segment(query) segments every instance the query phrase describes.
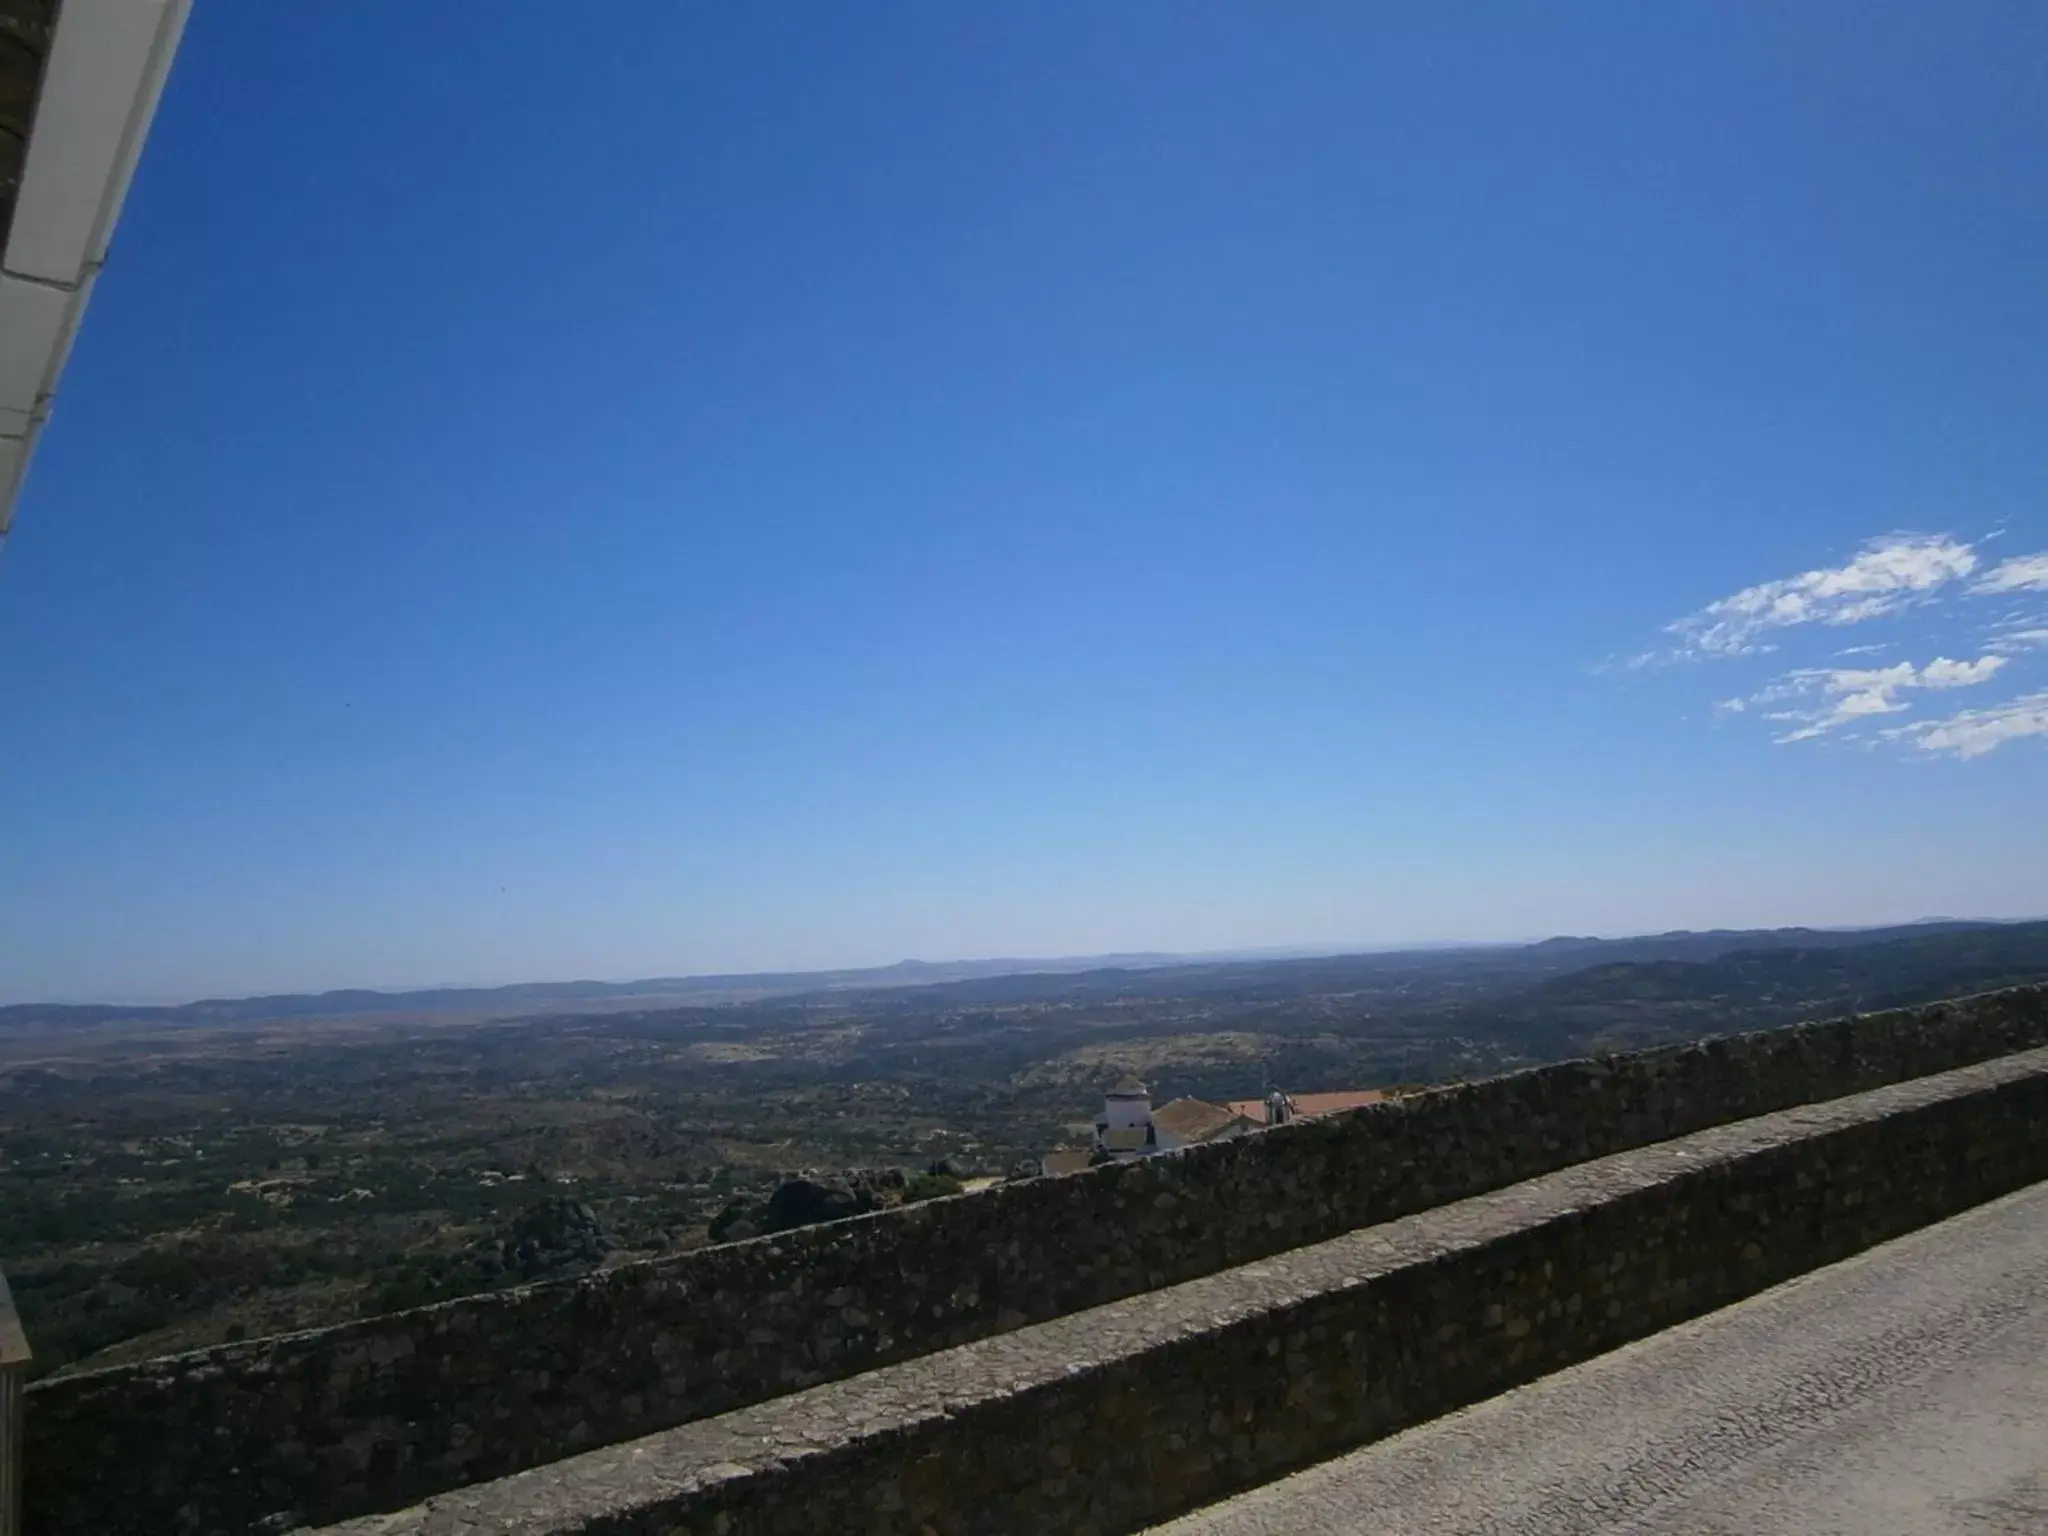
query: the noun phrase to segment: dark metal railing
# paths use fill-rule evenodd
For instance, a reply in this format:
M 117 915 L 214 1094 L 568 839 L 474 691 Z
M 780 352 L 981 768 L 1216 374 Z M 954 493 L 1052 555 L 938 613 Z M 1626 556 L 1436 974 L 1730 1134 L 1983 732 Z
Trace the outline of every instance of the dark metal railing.
M 22 1536 L 22 1423 L 26 1378 L 31 1355 L 4 1276 L 0 1273 L 0 1536 Z

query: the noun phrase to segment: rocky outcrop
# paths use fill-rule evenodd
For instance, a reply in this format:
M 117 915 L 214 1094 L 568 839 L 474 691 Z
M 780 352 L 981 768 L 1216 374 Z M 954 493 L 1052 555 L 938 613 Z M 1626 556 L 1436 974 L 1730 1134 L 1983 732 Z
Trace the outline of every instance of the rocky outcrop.
M 876 1211 L 896 1202 L 905 1182 L 900 1170 L 873 1172 L 858 1169 L 831 1181 L 811 1173 L 784 1179 L 765 1200 L 741 1197 L 728 1202 L 710 1224 L 708 1236 L 716 1243 L 789 1231 Z
M 600 1265 L 614 1247 L 590 1206 L 569 1196 L 558 1196 L 526 1208 L 503 1236 L 488 1242 L 472 1261 L 480 1276 L 490 1281 L 508 1275 L 527 1282 L 588 1271 Z

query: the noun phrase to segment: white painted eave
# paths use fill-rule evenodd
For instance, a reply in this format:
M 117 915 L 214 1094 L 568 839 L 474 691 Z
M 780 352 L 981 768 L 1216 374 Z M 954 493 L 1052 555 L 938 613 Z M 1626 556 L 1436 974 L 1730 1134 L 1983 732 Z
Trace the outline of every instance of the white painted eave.
M 40 429 L 48 417 L 61 371 L 108 245 L 189 9 L 190 0 L 61 0 L 36 107 L 12 223 L 0 262 L 0 535 L 6 534 Z

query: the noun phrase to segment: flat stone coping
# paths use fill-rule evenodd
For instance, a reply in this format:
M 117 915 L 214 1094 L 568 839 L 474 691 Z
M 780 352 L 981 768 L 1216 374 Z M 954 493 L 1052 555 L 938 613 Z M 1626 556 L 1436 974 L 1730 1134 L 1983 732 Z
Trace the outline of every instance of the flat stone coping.
M 769 1474 L 782 1479 L 810 1462 L 832 1459 L 1019 1396 L 1336 1292 L 1355 1290 L 1402 1268 L 1442 1260 L 1595 1206 L 1806 1140 L 2048 1076 L 2048 1046 L 1841 1099 L 1780 1111 L 1615 1155 L 1185 1283 L 1133 1297 L 430 1498 L 409 1509 L 325 1526 L 314 1536 L 560 1536 L 631 1519 Z

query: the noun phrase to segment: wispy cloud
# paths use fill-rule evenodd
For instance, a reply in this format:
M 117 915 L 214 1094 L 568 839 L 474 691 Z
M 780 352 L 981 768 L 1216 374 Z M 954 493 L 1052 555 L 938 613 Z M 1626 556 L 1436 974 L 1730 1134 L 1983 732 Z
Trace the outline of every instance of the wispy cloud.
M 1724 700 L 1715 707 L 1724 713 L 1743 713 L 1763 706 L 1763 718 L 1792 727 L 1775 739 L 1782 744 L 1803 741 L 1879 716 L 1903 712 L 1912 706 L 1898 695 L 1913 690 L 1943 690 L 1976 685 L 1990 680 L 2007 662 L 2003 656 L 1986 655 L 1969 662 L 1939 657 L 1918 668 L 1910 661 L 1879 669 L 1807 668 L 1791 671 L 1746 700 Z M 1816 707 L 1777 709 L 1765 707 L 1813 697 L 1821 701 Z
M 1970 586 L 1971 593 L 1989 595 L 2028 591 L 2048 592 L 2048 551 L 2030 555 L 2009 558 L 1986 572 Z
M 2048 647 L 2048 627 L 2036 627 L 2011 630 L 1995 637 L 1989 642 L 1988 650 L 2001 655 L 2014 655 L 2029 650 Z
M 1773 655 L 1776 675 L 1712 704 L 1716 721 L 1757 720 L 1772 729 L 1774 742 L 1797 743 L 1824 737 L 1962 758 L 1977 758 L 2011 741 L 2048 734 L 2048 693 L 2039 692 L 2048 649 L 2048 552 L 2018 555 L 1993 563 L 1986 550 L 2007 531 L 2001 526 L 1978 538 L 1903 532 L 1869 540 L 1847 561 L 1744 588 L 1664 627 L 1666 647 L 1630 658 L 1629 670 L 1665 663 L 1712 660 L 1733 666 L 1740 659 Z M 1941 692 L 1978 687 L 2003 700 L 1938 718 L 1897 720 Z M 1891 619 L 1888 633 L 1834 637 L 1831 630 Z M 1935 653 L 1925 665 L 1886 657 Z
M 1970 576 L 1979 563 L 1973 546 L 1946 535 L 1895 534 L 1870 541 L 1848 562 L 1750 586 L 1665 627 L 1676 640 L 1676 656 L 1737 657 L 1769 648 L 1762 638 L 1775 630 L 1806 624 L 1843 626 L 1897 613 L 1951 582 Z
M 2048 690 L 2024 695 L 1994 706 L 1961 711 L 1943 720 L 1918 722 L 1883 731 L 1885 738 L 1904 741 L 1924 751 L 1967 759 L 1982 756 L 2013 740 L 2048 735 Z

